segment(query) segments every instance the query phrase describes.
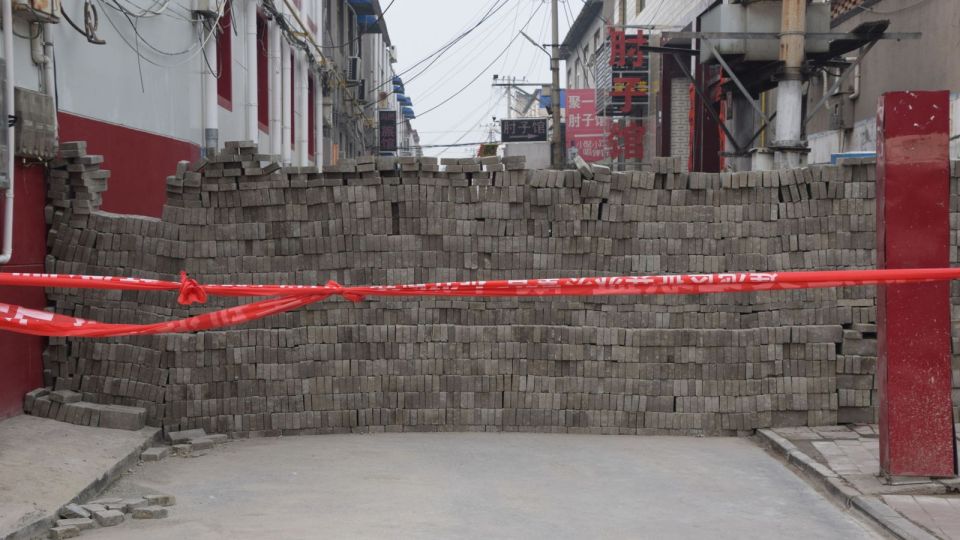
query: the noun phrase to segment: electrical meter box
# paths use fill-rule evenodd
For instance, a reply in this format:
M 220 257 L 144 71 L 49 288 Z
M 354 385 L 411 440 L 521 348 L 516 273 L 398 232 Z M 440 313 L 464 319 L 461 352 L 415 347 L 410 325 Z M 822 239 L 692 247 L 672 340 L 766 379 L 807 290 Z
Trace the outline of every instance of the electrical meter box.
M 46 94 L 17 87 L 15 91 L 15 155 L 24 158 L 40 160 L 46 160 L 54 158 L 57 153 L 57 136 L 54 119 L 55 109 L 53 97 Z

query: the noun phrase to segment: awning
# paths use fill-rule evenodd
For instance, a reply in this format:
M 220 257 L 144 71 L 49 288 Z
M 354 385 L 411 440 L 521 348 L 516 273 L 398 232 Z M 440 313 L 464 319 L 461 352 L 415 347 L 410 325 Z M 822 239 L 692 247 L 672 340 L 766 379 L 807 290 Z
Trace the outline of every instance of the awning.
M 349 5 L 353 8 L 357 15 L 376 15 L 375 3 L 374 0 L 348 0 Z
M 357 19 L 357 23 L 361 33 L 364 34 L 378 34 L 382 33 L 382 25 L 379 17 L 375 15 L 358 15 Z

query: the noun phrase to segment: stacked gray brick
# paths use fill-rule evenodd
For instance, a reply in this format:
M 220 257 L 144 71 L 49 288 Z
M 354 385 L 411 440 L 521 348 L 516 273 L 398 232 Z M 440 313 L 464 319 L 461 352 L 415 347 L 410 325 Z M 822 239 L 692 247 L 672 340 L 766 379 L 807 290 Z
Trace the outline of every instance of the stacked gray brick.
M 44 359 L 48 383 L 81 392 L 85 401 L 146 407 L 148 423 L 173 431 L 200 428 L 212 433 L 254 434 L 463 430 L 613 433 L 734 434 L 768 426 L 829 424 L 873 419 L 875 412 L 875 289 L 855 288 L 685 296 L 535 298 L 371 298 L 358 304 L 336 299 L 239 327 L 193 334 L 92 340 L 52 339 Z M 161 220 L 74 210 L 70 191 L 52 197 L 49 271 L 175 279 L 182 269 L 203 283 L 324 283 L 331 279 L 347 285 L 490 279 L 761 270 L 767 271 L 868 268 L 875 266 L 874 164 L 866 162 L 761 173 L 715 174 L 683 172 L 682 159 L 660 159 L 647 172 L 615 173 L 599 168 L 591 180 L 574 171 L 528 171 L 515 159 L 368 158 L 342 162 L 321 175 L 314 168 L 282 168 L 247 144 L 236 142 L 208 161 L 180 165 L 168 182 L 168 201 Z M 113 322 L 148 323 L 235 305 L 246 300 L 214 297 L 206 306 L 179 307 L 173 293 L 49 290 L 50 304 L 59 312 Z M 952 205 L 956 229 L 958 181 L 955 166 Z M 954 305 L 960 304 L 960 290 L 953 286 Z

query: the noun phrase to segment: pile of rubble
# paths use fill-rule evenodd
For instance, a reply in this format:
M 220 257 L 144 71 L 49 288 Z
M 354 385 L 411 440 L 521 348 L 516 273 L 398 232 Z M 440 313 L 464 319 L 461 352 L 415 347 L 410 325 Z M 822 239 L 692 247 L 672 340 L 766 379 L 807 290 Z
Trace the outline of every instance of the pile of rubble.
M 176 504 L 175 497 L 170 495 L 151 494 L 140 497 L 126 499 L 114 498 L 98 499 L 85 504 L 72 503 L 65 506 L 59 512 L 61 519 L 57 520 L 56 525 L 49 531 L 49 538 L 58 539 L 77 537 L 82 531 L 98 527 L 111 527 L 123 523 L 128 516 L 134 519 L 158 519 L 168 517 L 168 507 Z
M 224 434 L 208 434 L 202 429 L 193 429 L 176 432 L 170 432 L 166 435 L 171 445 L 154 446 L 141 453 L 141 460 L 145 462 L 159 461 L 173 454 L 182 457 L 196 457 L 204 455 L 205 451 L 228 441 L 229 437 Z
M 71 390 L 51 390 L 51 388 L 39 388 L 25 394 L 24 412 L 31 415 L 84 426 L 131 430 L 135 431 L 145 427 L 146 409 L 139 407 L 94 403 L 82 401 L 82 394 Z

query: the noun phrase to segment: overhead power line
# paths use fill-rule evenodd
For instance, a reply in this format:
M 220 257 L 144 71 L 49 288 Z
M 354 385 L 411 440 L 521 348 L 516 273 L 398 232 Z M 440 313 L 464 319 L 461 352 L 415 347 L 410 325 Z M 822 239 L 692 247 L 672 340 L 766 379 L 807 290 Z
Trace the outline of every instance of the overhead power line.
M 493 16 L 497 12 L 509 3 L 509 0 L 495 0 L 493 4 L 478 22 L 468 28 L 467 30 L 456 36 L 435 51 L 420 60 L 407 69 L 395 74 L 397 76 L 402 76 L 406 74 L 432 59 L 435 59 L 427 67 L 433 64 L 456 44 L 474 31 Z M 392 85 L 392 81 L 387 81 L 371 90 L 375 91 L 387 85 Z M 422 71 L 413 77 L 419 77 L 425 70 L 420 70 Z
M 506 47 L 488 64 L 473 78 L 465 85 L 448 97 L 436 105 L 418 114 L 419 118 L 441 107 L 455 98 L 464 90 L 468 88 L 489 70 L 510 48 L 521 34 L 518 31 L 508 43 Z M 540 10 L 540 8 L 537 8 L 521 29 L 521 31 L 526 28 Z

